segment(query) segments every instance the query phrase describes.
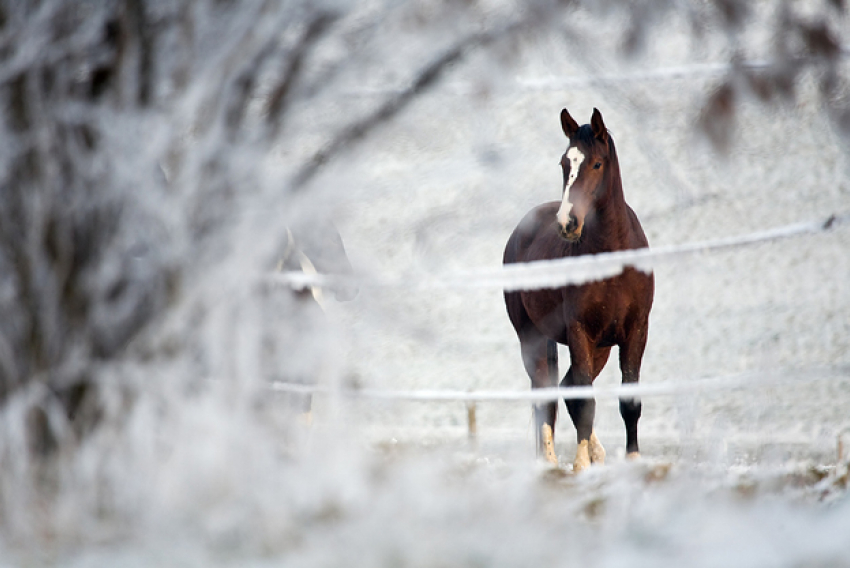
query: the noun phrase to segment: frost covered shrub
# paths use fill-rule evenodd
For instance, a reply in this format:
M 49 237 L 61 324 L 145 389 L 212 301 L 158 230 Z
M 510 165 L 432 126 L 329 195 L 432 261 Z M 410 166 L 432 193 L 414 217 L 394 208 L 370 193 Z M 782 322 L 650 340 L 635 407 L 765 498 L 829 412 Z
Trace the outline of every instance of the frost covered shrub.
M 144 42 L 131 28 L 132 16 L 119 9 L 116 3 L 12 3 L 3 10 L 2 29 L 3 58 L 0 97 L 2 104 L 0 171 L 0 387 L 0 402 L 22 389 L 40 389 L 30 415 L 32 448 L 44 453 L 56 443 L 48 423 L 48 408 L 59 404 L 69 419 L 83 429 L 97 418 L 93 389 L 97 365 L 120 356 L 138 334 L 167 304 L 177 285 L 178 268 L 167 252 L 168 241 L 157 213 L 145 207 L 159 193 L 166 191 L 165 179 L 157 171 L 153 154 L 130 157 L 115 142 L 115 136 L 129 135 L 134 123 L 143 122 L 150 102 L 150 70 L 141 65 Z M 132 65 L 141 69 L 133 82 L 124 76 Z M 125 92 L 130 84 L 138 85 L 132 94 Z
M 199 340 L 181 332 L 160 333 L 170 318 L 197 323 L 210 315 L 210 298 L 199 284 L 224 264 L 243 272 L 243 286 L 261 266 L 269 265 L 285 222 L 254 226 L 250 236 L 235 234 L 247 208 L 271 186 L 259 175 L 257 166 L 279 126 L 292 73 L 277 76 L 271 105 L 261 119 L 274 127 L 258 132 L 245 127 L 264 61 L 271 58 L 280 69 L 296 48 L 284 42 L 288 29 L 300 39 L 316 33 L 329 16 L 323 9 L 300 6 L 267 9 L 267 25 L 256 27 L 263 8 L 238 10 L 231 3 L 185 3 L 126 1 L 78 2 L 9 3 L 0 9 L 0 114 L 0 339 L 0 404 L 23 392 L 30 401 L 27 441 L 36 454 L 49 452 L 70 423 L 77 435 L 97 423 L 102 402 L 97 399 L 103 369 L 111 364 L 180 358 L 195 361 L 198 374 L 213 374 Z M 235 268 L 232 254 L 250 240 L 256 253 L 243 256 Z M 284 212 L 285 184 L 275 188 L 276 205 Z

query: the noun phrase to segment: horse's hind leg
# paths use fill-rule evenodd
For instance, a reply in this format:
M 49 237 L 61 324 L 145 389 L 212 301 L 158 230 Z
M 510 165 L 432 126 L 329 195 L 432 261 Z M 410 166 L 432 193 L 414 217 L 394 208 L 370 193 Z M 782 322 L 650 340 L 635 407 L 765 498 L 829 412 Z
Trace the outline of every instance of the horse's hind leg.
M 629 335 L 628 339 L 620 348 L 620 363 L 623 384 L 635 384 L 639 382 L 641 362 L 647 340 L 646 325 Z M 619 405 L 621 414 L 626 428 L 626 452 L 628 458 L 635 458 L 639 457 L 638 434 L 638 422 L 641 415 L 642 405 L 640 397 L 621 397 Z
M 557 345 L 552 341 L 535 332 L 523 333 L 520 338 L 522 357 L 525 368 L 531 379 L 533 388 L 546 388 L 555 386 L 557 382 Z M 535 433 L 537 442 L 538 456 L 542 456 L 550 463 L 557 465 L 558 461 L 554 448 L 554 429 L 557 413 L 557 400 L 534 403 Z

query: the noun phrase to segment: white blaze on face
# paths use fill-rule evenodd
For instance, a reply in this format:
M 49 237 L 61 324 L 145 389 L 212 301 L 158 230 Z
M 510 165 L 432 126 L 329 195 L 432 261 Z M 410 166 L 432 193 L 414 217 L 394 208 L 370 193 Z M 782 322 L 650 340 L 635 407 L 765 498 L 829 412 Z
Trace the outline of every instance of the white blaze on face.
M 585 160 L 585 155 L 575 147 L 571 147 L 567 152 L 566 156 L 569 161 L 570 166 L 569 175 L 564 189 L 564 193 L 561 205 L 557 213 L 557 218 L 558 222 L 562 227 L 566 227 L 569 221 L 569 214 L 572 209 L 573 205 L 569 200 L 569 190 L 576 180 L 579 172 L 580 165 Z

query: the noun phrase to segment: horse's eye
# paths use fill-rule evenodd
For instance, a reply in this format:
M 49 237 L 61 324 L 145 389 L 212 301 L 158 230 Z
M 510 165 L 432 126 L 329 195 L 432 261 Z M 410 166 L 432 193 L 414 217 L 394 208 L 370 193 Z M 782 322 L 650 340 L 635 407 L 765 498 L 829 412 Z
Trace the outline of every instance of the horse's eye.
M 600 168 L 602 164 L 601 162 L 597 162 L 593 167 L 594 169 L 598 169 Z

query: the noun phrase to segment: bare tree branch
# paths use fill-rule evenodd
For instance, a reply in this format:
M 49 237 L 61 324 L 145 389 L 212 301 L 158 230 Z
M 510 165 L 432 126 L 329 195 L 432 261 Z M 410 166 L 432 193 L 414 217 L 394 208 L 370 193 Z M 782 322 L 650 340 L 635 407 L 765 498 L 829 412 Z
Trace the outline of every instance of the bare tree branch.
M 537 14 L 516 20 L 494 30 L 470 34 L 460 40 L 419 71 L 411 84 L 406 88 L 388 98 L 373 112 L 343 129 L 323 148 L 314 154 L 296 174 L 292 181 L 292 189 L 296 191 L 302 188 L 324 167 L 353 144 L 363 139 L 379 126 L 394 118 L 412 102 L 435 85 L 451 65 L 457 63 L 472 49 L 486 46 L 522 30 Z
M 311 50 L 316 44 L 331 28 L 338 16 L 328 12 L 322 12 L 315 15 L 308 23 L 304 33 L 289 56 L 283 75 L 271 92 L 266 105 L 268 128 L 267 138 L 272 139 L 279 135 L 295 84 L 301 74 L 304 62 Z

